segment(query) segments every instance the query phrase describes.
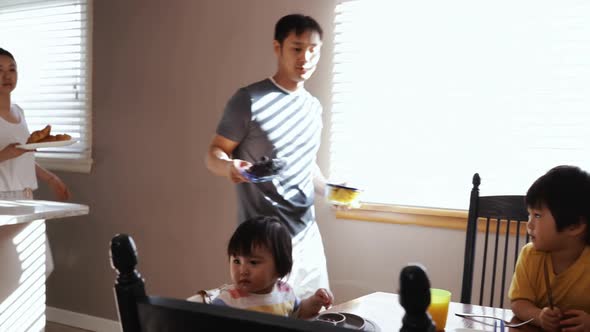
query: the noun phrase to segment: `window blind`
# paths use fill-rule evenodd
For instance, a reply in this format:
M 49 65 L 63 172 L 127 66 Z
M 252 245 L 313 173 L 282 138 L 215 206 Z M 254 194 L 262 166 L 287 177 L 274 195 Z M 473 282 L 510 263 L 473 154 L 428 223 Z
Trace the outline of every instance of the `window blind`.
M 339 2 L 335 14 L 335 42 L 330 143 L 330 177 L 365 189 L 363 200 L 367 202 L 429 207 L 467 209 L 472 177 L 476 171 L 482 177 L 481 195 L 524 194 L 533 181 L 554 166 L 568 163 L 590 171 L 590 28 L 590 2 L 571 0 L 564 1 L 500 0 L 489 2 L 465 0 L 425 0 L 413 1 L 391 0 L 353 0 Z
M 36 152 L 36 159 L 43 165 L 52 169 L 89 172 L 92 163 L 91 66 L 90 0 L 2 0 L 0 4 L 0 30 L 2 34 L 0 46 L 8 50 L 15 56 L 19 75 L 17 86 L 13 93 L 12 100 L 23 108 L 30 131 L 42 129 L 49 123 L 52 127 L 52 134 L 68 133 L 78 142 L 67 147 L 45 148 Z

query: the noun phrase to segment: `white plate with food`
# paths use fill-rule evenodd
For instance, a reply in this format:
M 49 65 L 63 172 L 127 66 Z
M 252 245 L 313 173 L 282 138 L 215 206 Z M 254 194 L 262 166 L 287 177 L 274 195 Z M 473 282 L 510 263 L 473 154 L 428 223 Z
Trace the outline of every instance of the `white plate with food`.
M 17 145 L 16 147 L 21 149 L 25 149 L 29 150 L 42 148 L 59 147 L 68 146 L 73 144 L 77 142 L 77 140 L 71 139 L 69 140 L 53 141 L 34 143 L 25 144 Z
M 71 136 L 67 134 L 63 134 L 51 135 L 51 125 L 46 125 L 43 129 L 32 132 L 29 136 L 25 144 L 21 144 L 16 146 L 18 148 L 30 150 L 41 148 L 59 147 L 66 146 L 74 144 L 78 140 L 73 140 Z

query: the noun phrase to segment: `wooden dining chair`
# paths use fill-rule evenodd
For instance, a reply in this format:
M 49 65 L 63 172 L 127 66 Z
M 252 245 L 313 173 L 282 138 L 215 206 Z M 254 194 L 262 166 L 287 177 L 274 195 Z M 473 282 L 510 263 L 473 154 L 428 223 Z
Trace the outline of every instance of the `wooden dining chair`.
M 507 297 L 507 292 L 521 247 L 530 240 L 526 228 L 528 216 L 524 195 L 493 196 L 479 196 L 479 186 L 481 182 L 479 174 L 475 173 L 472 182 L 473 186 L 470 198 L 466 236 L 461 296 L 461 303 L 472 304 L 472 290 L 479 288 L 479 300 L 475 304 L 499 307 L 504 307 L 504 301 Z M 477 238 L 485 242 L 476 244 Z M 478 278 L 474 278 L 474 270 L 477 274 Z M 479 270 L 475 270 L 475 266 L 480 266 Z M 523 236 L 525 240 L 521 243 Z
M 119 318 L 123 332 L 169 332 L 228 331 L 246 330 L 268 332 L 272 331 L 285 332 L 329 331 L 334 332 L 350 331 L 349 329 L 324 323 L 284 317 L 275 315 L 177 299 L 146 295 L 144 280 L 136 269 L 138 261 L 136 248 L 134 242 L 130 236 L 121 233 L 112 239 L 110 247 L 111 265 L 117 272 L 117 276 L 114 288 Z M 162 271 L 172 278 L 182 271 Z

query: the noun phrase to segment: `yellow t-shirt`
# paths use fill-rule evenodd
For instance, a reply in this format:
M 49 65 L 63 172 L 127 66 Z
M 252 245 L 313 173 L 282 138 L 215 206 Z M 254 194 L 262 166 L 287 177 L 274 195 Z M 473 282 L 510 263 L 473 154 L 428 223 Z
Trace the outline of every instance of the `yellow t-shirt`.
M 544 270 L 543 265 L 546 260 L 549 273 L 550 285 L 554 303 L 560 310 L 578 309 L 583 310 L 587 313 L 590 313 L 590 246 L 586 246 L 580 257 L 569 267 L 564 271 L 557 275 L 553 271 L 553 264 L 549 253 L 539 251 L 534 248 L 531 242 L 523 247 L 519 256 L 509 291 L 508 296 L 511 301 L 522 299 L 529 300 L 539 308 L 548 307 L 548 297 L 544 277 Z

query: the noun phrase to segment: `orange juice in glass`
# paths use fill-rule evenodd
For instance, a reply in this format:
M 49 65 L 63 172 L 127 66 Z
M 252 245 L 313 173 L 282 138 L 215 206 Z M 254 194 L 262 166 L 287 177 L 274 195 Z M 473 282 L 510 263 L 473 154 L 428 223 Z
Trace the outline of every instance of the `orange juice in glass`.
M 451 295 L 451 292 L 441 289 L 431 288 L 431 303 L 429 307 L 428 306 L 428 311 L 432 318 L 436 327 L 436 331 L 441 331 L 445 329 Z

